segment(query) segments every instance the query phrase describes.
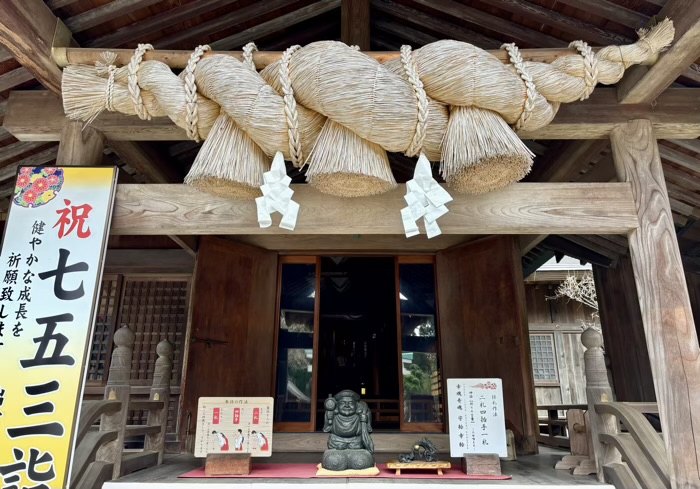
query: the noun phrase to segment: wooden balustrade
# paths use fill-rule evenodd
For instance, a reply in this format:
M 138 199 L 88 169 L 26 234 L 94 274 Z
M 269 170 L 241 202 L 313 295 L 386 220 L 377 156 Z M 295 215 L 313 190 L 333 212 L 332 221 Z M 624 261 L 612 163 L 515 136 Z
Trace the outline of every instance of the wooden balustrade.
M 539 417 L 539 432 L 537 438 L 538 443 L 560 448 L 571 448 L 571 437 L 576 435 L 574 425 L 576 421 L 574 417 L 582 416 L 583 411 L 587 409 L 587 405 L 561 405 L 541 405 L 537 406 L 538 413 L 544 410 L 547 414 L 546 417 Z M 564 413 L 563 418 L 559 413 Z
M 132 354 L 135 336 L 127 327 L 122 327 L 114 335 L 115 349 L 112 354 L 104 400 L 83 402 L 77 433 L 77 441 L 71 475 L 71 488 L 90 489 L 101 486 L 103 482 L 140 469 L 161 464 L 163 459 L 170 392 L 170 382 L 173 360 L 173 345 L 167 340 L 161 341 L 156 348 L 158 357 L 155 364 L 152 386 L 148 400 L 132 399 L 130 382 Z M 134 410 L 148 410 L 148 419 L 145 425 L 127 425 L 128 413 Z M 144 451 L 124 453 L 125 438 L 144 437 Z M 98 430 L 93 425 L 100 416 L 101 420 Z

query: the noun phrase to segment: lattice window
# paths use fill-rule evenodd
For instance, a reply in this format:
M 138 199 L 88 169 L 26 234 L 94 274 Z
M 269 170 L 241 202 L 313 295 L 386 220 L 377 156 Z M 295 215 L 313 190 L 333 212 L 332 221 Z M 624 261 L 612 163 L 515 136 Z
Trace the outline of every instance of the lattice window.
M 533 374 L 535 382 L 544 383 L 557 383 L 559 380 L 555 355 L 555 351 L 553 335 L 549 334 L 530 334 L 530 340 Z
M 121 277 L 116 275 L 104 275 L 100 292 L 94 332 L 91 345 L 87 377 L 87 381 L 96 381 L 102 383 L 106 381 L 107 373 L 112 345 L 112 336 L 118 311 L 118 304 L 120 293 Z
M 123 289 L 124 289 L 119 322 L 130 327 L 135 334 L 131 371 L 132 386 L 151 386 L 156 357 L 156 345 L 166 337 L 174 346 L 173 367 L 171 377 L 171 386 L 179 388 L 182 374 L 182 366 L 187 320 L 187 295 L 189 282 L 188 278 L 176 279 L 156 279 L 125 276 Z M 168 433 L 176 433 L 178 396 L 173 396 L 168 417 Z M 128 424 L 145 424 L 147 420 L 147 411 L 134 411 L 129 414 Z
M 180 382 L 187 318 L 187 297 L 188 279 L 170 280 L 144 279 L 125 277 L 124 292 L 121 309 L 120 324 L 127 324 L 135 334 L 131 373 L 132 385 L 150 385 L 157 356 L 156 347 L 159 342 L 167 338 L 174 346 L 173 367 L 171 381 L 171 386 L 179 386 Z

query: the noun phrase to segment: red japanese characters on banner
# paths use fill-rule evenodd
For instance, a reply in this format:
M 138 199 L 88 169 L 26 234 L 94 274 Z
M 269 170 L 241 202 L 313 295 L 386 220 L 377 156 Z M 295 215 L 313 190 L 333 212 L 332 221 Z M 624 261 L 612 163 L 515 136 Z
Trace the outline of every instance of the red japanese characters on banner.
M 64 199 L 65 208 L 56 210 L 56 213 L 60 215 L 58 220 L 52 228 L 60 226 L 58 232 L 58 238 L 61 239 L 65 236 L 69 235 L 75 229 L 78 238 L 83 239 L 90 237 L 91 233 L 90 229 L 85 222 L 88 218 L 89 214 L 93 207 L 88 204 L 77 205 L 73 205 L 69 199 Z M 66 225 L 68 228 L 66 232 Z
M 91 339 L 115 193 L 117 172 L 116 167 L 19 167 L 0 254 L 0 488 L 64 489 L 72 487 L 70 469 L 77 436 L 76 423 L 85 380 L 84 372 Z
M 253 424 L 259 424 L 260 420 L 260 408 L 254 408 L 253 411 Z
M 233 419 L 233 423 L 236 424 L 240 424 L 240 408 L 235 408 L 234 410 Z
M 220 412 L 221 412 L 220 408 L 214 408 L 213 413 L 213 417 L 212 424 L 219 424 L 220 422 Z

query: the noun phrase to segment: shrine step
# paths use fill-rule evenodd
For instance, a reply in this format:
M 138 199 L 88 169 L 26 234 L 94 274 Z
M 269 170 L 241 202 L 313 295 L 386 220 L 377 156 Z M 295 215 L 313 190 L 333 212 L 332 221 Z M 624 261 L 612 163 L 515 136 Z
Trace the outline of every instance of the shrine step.
M 156 410 L 164 408 L 164 401 L 160 400 L 130 400 L 129 405 L 129 410 Z
M 122 459 L 122 474 L 125 475 L 147 468 L 156 466 L 158 463 L 158 452 L 149 450 L 144 450 L 137 452 L 128 452 L 123 454 Z
M 138 436 L 158 433 L 162 430 L 161 426 L 157 425 L 152 426 L 144 425 L 134 425 L 125 427 L 125 438 L 135 437 Z

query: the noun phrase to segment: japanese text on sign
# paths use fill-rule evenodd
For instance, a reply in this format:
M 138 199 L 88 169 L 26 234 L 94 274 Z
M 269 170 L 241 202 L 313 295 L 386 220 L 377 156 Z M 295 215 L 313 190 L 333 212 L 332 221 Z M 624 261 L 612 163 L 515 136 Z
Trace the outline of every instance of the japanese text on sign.
M 207 398 L 199 398 L 197 417 L 197 429 L 195 447 L 195 457 L 205 457 L 210 453 L 250 453 L 252 457 L 271 457 L 273 418 L 273 398 L 269 397 L 231 398 L 215 397 Z
M 68 471 L 74 438 L 77 404 L 81 394 L 86 351 L 93 323 L 95 298 L 101 274 L 105 243 L 109 228 L 116 177 L 116 168 L 90 168 L 20 167 L 13 196 L 0 259 L 0 373 L 0 487 L 68 488 Z
M 501 457 L 507 456 L 506 433 L 501 379 L 447 379 L 450 443 L 451 457 L 461 457 L 465 454 L 497 454 Z

